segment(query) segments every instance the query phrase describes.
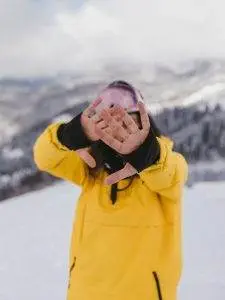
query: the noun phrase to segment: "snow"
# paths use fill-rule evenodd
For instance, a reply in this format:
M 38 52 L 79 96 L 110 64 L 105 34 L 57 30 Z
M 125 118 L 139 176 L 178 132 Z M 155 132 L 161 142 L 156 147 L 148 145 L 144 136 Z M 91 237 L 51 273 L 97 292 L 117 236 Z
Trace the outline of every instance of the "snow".
M 68 183 L 61 183 L 41 191 L 31 193 L 0 203 L 0 237 L 1 241 L 0 254 L 0 300 L 13 300 L 17 299 L 30 300 L 61 300 L 66 298 L 67 278 L 67 268 L 72 221 L 77 198 L 80 192 L 78 188 Z M 199 184 L 190 189 L 185 190 L 183 210 L 184 222 L 184 266 L 183 275 L 180 287 L 178 300 L 218 300 L 225 299 L 225 220 L 224 216 L 225 210 L 225 182 L 219 183 L 209 183 Z
M 174 107 L 181 108 L 186 108 L 193 105 L 198 105 L 198 109 L 202 109 L 205 110 L 206 105 L 213 110 L 218 104 L 223 110 L 225 107 L 225 82 L 214 82 L 216 83 L 200 86 L 201 87 L 196 87 L 186 93 L 175 89 L 170 89 L 166 90 L 162 89 L 160 96 L 161 101 L 155 101 L 150 104 L 146 104 L 149 111 L 154 114 L 158 114 L 165 109 L 173 109 Z
M 29 168 L 25 168 L 23 169 L 18 170 L 20 171 L 16 171 L 11 175 L 4 175 L 0 176 L 0 188 L 8 187 L 6 186 L 9 185 L 15 187 L 19 186 L 21 182 L 21 180 L 27 177 L 32 174 L 32 170 L 28 169 Z
M 219 158 L 214 161 L 200 161 L 193 164 L 189 164 L 189 171 L 198 171 L 202 173 L 209 170 L 216 172 L 220 172 L 225 170 L 225 160 L 219 159 Z M 225 147 L 225 142 L 224 145 Z
M 218 82 L 211 85 L 205 86 L 199 90 L 200 91 L 195 92 L 184 99 L 181 106 L 185 106 L 184 107 L 192 105 L 204 100 L 204 101 L 209 100 L 209 104 L 212 97 L 225 90 L 225 84 L 223 83 Z
M 24 156 L 24 154 L 23 150 L 19 148 L 13 149 L 9 148 L 11 147 L 6 146 L 2 149 L 3 157 L 10 160 L 11 159 L 18 159 Z
M 218 300 L 225 299 L 225 220 L 224 216 L 225 212 L 225 182 L 219 183 L 210 183 L 198 184 L 193 188 L 186 190 L 183 208 L 184 222 L 184 268 L 180 291 L 180 296 L 179 300 Z
M 67 113 L 63 114 L 62 114 L 54 118 L 53 117 L 52 123 L 67 122 L 69 122 L 72 118 L 73 116 L 70 114 L 65 114 Z

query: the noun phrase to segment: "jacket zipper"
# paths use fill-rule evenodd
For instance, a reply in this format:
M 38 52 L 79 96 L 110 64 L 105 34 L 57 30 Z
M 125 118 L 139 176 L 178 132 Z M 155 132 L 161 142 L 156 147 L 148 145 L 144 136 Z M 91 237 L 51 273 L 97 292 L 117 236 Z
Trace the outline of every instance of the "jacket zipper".
M 69 275 L 69 283 L 68 288 L 70 288 L 70 284 L 72 272 L 75 267 L 76 263 L 76 257 L 74 257 L 73 263 L 70 268 Z
M 157 272 L 154 271 L 153 274 L 155 281 L 158 295 L 158 299 L 161 300 L 163 300 L 162 296 L 161 285 L 160 287 L 160 282 Z

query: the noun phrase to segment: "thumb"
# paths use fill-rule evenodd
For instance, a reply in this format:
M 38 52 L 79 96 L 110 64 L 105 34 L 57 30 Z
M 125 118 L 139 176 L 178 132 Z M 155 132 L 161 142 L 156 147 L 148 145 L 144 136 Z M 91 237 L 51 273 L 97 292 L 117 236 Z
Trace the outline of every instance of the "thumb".
M 96 167 L 96 162 L 94 158 L 92 157 L 88 151 L 88 148 L 84 148 L 86 149 L 82 149 L 76 150 L 76 152 L 80 157 L 88 166 L 92 168 Z
M 112 174 L 105 179 L 105 184 L 110 185 L 111 185 L 120 181 L 121 180 L 136 174 L 138 172 L 131 164 L 127 163 L 126 163 L 125 167 L 122 169 Z

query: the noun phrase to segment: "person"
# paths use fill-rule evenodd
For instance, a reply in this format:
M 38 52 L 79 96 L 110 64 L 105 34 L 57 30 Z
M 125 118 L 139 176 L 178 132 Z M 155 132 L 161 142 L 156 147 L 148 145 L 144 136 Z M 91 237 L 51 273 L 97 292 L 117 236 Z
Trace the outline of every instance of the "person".
M 34 159 L 39 169 L 80 186 L 82 190 L 77 206 L 71 242 L 69 280 L 67 300 L 88 300 L 175 300 L 182 269 L 181 232 L 181 203 L 184 186 L 187 176 L 187 164 L 182 155 L 173 151 L 173 142 L 162 134 L 155 124 L 153 118 L 144 105 L 140 92 L 130 84 L 124 81 L 117 81 L 110 84 L 87 109 L 67 123 L 51 124 L 38 138 L 34 146 Z

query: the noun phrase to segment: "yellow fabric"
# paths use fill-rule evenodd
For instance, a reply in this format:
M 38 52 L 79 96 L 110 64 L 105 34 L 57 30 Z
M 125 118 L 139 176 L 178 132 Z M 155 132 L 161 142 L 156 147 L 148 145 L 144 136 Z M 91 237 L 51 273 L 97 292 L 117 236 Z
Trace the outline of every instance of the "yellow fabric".
M 129 188 L 118 193 L 118 202 L 113 206 L 110 199 L 110 187 L 103 184 L 106 174 L 103 170 L 95 179 L 88 175 L 88 169 L 74 151 L 70 151 L 61 145 L 57 139 L 56 132 L 59 124 L 53 124 L 39 137 L 34 147 L 34 158 L 37 165 L 40 169 L 58 177 L 65 179 L 82 186 L 82 192 L 79 198 L 73 230 L 70 255 L 70 275 L 67 300 L 159 300 L 157 285 L 152 272 L 157 272 L 160 283 L 163 300 L 176 300 L 176 288 L 180 280 L 182 259 L 181 250 L 181 201 L 183 188 L 187 175 L 187 164 L 181 155 L 172 151 L 172 144 L 167 138 L 159 138 L 161 153 L 159 162 L 139 173 Z M 128 182 L 127 178 L 119 183 L 119 188 L 126 186 Z

